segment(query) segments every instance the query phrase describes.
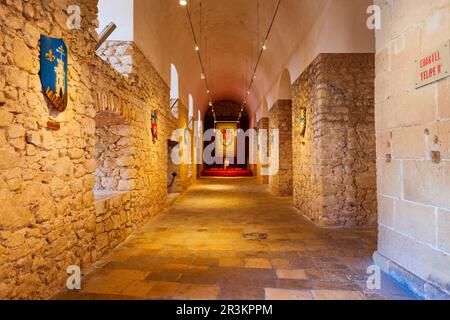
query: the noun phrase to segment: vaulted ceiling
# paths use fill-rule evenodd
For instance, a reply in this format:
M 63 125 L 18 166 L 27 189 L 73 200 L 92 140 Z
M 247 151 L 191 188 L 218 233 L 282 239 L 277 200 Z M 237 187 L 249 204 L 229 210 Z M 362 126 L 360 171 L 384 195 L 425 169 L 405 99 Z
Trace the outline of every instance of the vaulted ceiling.
M 281 80 L 293 82 L 319 52 L 374 52 L 374 33 L 366 28 L 367 9 L 372 0 L 282 0 L 278 12 L 257 72 L 257 76 L 249 97 L 247 110 L 253 118 L 263 115 L 262 105 L 266 104 L 270 107 L 282 94 L 286 94 L 286 89 L 279 89 Z M 188 6 L 191 12 L 193 25 L 200 45 L 202 60 L 205 65 L 207 80 L 210 85 L 213 102 L 228 100 L 243 101 L 252 77 L 258 54 L 273 16 L 277 0 L 188 0 Z M 170 84 L 170 64 L 174 64 L 178 70 L 180 85 L 180 97 L 186 104 L 189 94 L 193 94 L 195 107 L 204 112 L 208 105 L 209 100 L 204 83 L 200 76 L 201 70 L 186 10 L 177 0 L 134 0 L 134 39 L 137 45 L 150 60 L 167 84 Z M 258 28 L 258 2 L 259 4 L 259 33 Z

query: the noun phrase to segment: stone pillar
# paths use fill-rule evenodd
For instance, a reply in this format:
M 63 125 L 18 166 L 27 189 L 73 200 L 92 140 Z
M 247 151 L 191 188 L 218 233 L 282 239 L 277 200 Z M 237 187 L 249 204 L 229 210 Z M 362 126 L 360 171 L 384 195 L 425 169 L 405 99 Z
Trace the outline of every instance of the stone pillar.
M 320 54 L 294 84 L 293 107 L 294 188 L 294 204 L 306 217 L 319 225 L 328 226 L 375 226 L 377 214 L 376 183 L 374 108 L 374 54 Z M 306 117 L 306 131 L 302 124 Z
M 273 143 L 272 138 L 273 130 L 278 129 L 279 133 L 279 169 L 277 173 L 269 175 L 269 180 L 270 190 L 275 194 L 282 196 L 289 196 L 293 194 L 293 180 L 292 157 L 292 100 L 278 100 L 273 106 L 270 111 L 269 122 L 269 146 Z M 271 155 L 271 161 L 273 161 Z
M 258 147 L 257 178 L 259 183 L 264 184 L 268 184 L 269 182 L 269 176 L 267 175 L 263 175 L 262 173 L 263 169 L 268 167 L 268 165 L 261 162 L 261 158 L 269 156 L 268 155 L 268 145 L 264 146 L 261 145 L 262 141 L 258 139 L 259 143 Z M 267 138 L 266 142 L 268 143 L 269 118 L 262 118 L 257 122 L 258 135 L 262 130 L 266 130 Z M 260 155 L 264 150 L 266 153 L 266 155 Z

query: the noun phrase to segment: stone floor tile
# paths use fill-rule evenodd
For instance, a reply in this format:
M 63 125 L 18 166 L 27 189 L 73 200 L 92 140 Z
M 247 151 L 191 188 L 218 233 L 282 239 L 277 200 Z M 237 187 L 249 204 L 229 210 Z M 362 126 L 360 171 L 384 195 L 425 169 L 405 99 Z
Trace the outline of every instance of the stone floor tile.
M 272 288 L 269 288 L 265 289 L 265 299 L 268 300 L 312 300 L 314 299 L 312 294 L 311 291 L 307 290 L 292 290 L 280 289 Z
M 153 287 L 155 283 L 154 282 L 144 281 L 134 281 L 124 289 L 121 293 L 122 294 L 126 296 L 134 297 L 143 298 L 147 297 L 147 295 Z
M 108 272 L 108 277 L 117 278 L 117 279 L 128 280 L 132 281 L 135 280 L 143 280 L 147 278 L 151 273 L 152 272 L 147 271 L 135 270 L 131 270 L 113 269 Z
M 299 269 L 290 270 L 284 269 L 279 269 L 276 271 L 278 279 L 288 279 L 303 280 L 307 280 L 308 278 L 305 270 Z
M 278 268 L 287 268 L 291 266 L 291 262 L 287 259 L 271 259 L 270 262 L 273 267 Z
M 145 298 L 159 300 L 164 300 L 173 299 L 180 285 L 179 283 L 171 282 L 155 282 L 147 293 Z
M 365 299 L 364 295 L 360 292 L 356 291 L 350 291 L 330 290 L 313 290 L 312 292 L 315 299 L 318 300 L 365 300 Z
M 263 288 L 243 287 L 230 286 L 226 286 L 221 288 L 219 296 L 220 301 L 221 300 L 264 300 L 265 298 L 265 291 Z
M 272 269 L 272 266 L 269 260 L 265 259 L 257 258 L 253 258 L 251 259 L 246 259 L 245 262 L 245 267 L 247 268 L 266 269 Z
M 219 266 L 222 267 L 243 267 L 243 263 L 244 264 L 242 260 L 234 258 L 225 258 L 219 260 Z
M 186 284 L 181 284 L 178 289 L 173 299 L 180 300 L 217 300 L 219 295 L 220 290 L 218 286 L 212 285 L 187 284 Z
M 107 275 L 102 275 L 98 276 L 91 277 L 87 283 L 82 282 L 82 292 L 85 293 L 108 294 L 118 294 L 128 286 L 133 280 L 127 279 L 123 279 L 115 277 L 110 277 Z

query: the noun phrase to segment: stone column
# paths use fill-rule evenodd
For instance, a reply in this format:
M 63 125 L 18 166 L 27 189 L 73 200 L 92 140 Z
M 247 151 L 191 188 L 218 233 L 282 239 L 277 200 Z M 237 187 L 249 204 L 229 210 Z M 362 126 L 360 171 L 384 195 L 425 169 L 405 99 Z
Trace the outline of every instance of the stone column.
M 260 145 L 258 145 L 258 149 L 257 176 L 258 182 L 262 184 L 268 184 L 269 182 L 269 177 L 266 175 L 262 175 L 262 170 L 268 166 L 267 164 L 263 164 L 261 161 L 260 153 L 264 151 L 267 153 L 268 151 L 268 145 L 264 146 Z M 262 118 L 257 122 L 258 135 L 262 130 L 266 130 L 266 133 L 268 137 L 269 124 L 269 118 Z M 258 139 L 259 143 L 263 142 Z M 267 138 L 266 142 L 268 142 L 268 138 Z M 264 155 L 268 157 L 268 154 Z
M 293 194 L 293 179 L 292 156 L 292 100 L 278 100 L 273 106 L 270 111 L 269 122 L 269 145 L 273 144 L 272 135 L 275 129 L 278 129 L 279 135 L 279 169 L 277 173 L 269 176 L 269 180 L 270 190 L 275 194 L 282 196 L 289 196 Z M 271 154 L 271 162 L 273 160 Z
M 294 203 L 301 213 L 317 224 L 325 226 L 373 226 L 376 221 L 376 179 L 374 109 L 374 54 L 320 54 L 304 72 L 294 84 L 293 106 L 294 188 Z M 302 124 L 302 120 L 306 113 L 306 132 Z

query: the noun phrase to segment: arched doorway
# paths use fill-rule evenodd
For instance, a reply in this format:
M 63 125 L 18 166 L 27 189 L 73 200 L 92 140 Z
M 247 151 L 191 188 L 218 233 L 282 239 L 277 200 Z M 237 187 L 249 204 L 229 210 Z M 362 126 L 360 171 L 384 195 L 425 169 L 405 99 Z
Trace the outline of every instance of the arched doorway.
M 250 120 L 248 113 L 242 109 L 241 105 L 233 101 L 222 101 L 211 106 L 205 114 L 204 127 L 205 137 L 215 129 L 215 133 L 209 141 L 204 141 L 205 159 L 204 169 L 202 174 L 208 176 L 253 176 L 253 172 L 249 168 L 249 147 L 250 143 L 248 138 L 245 139 L 245 145 L 240 143 L 237 135 L 245 133 L 249 130 Z M 211 153 L 212 145 L 214 147 Z

